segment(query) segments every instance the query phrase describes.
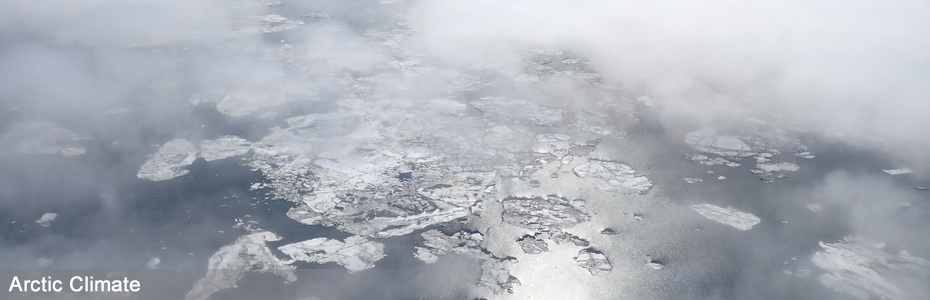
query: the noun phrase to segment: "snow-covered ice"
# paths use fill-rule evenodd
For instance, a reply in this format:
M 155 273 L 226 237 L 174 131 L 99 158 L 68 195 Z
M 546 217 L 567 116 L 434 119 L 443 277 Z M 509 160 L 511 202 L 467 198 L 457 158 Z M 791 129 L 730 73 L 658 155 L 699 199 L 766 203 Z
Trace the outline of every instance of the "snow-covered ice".
M 49 227 L 54 220 L 58 217 L 58 213 L 45 213 L 38 219 L 34 222 L 44 227 Z
M 546 231 L 572 227 L 582 222 L 587 221 L 589 217 L 583 212 L 570 205 L 569 200 L 553 195 L 545 197 L 525 198 L 512 197 L 503 200 L 503 206 L 504 210 L 503 217 L 504 222 L 521 227 L 538 230 L 546 230 Z
M 592 274 L 596 276 L 604 275 L 608 273 L 613 269 L 607 257 L 603 253 L 590 249 L 582 249 L 575 258 L 576 264 L 588 270 Z
M 473 107 L 485 114 L 489 119 L 507 124 L 545 126 L 553 126 L 563 122 L 563 113 L 561 110 L 542 106 L 527 100 L 521 100 L 502 97 L 484 97 L 471 103 Z
M 275 256 L 267 246 L 267 242 L 277 241 L 281 239 L 278 235 L 265 231 L 254 233 L 240 237 L 233 243 L 221 248 L 209 258 L 206 275 L 195 283 L 194 287 L 186 295 L 185 300 L 206 300 L 213 294 L 221 290 L 235 287 L 237 282 L 245 276 L 249 271 L 268 272 L 283 277 L 287 283 L 297 279 L 294 273 L 295 267 L 289 265 Z
M 486 287 L 496 294 L 512 293 L 515 286 L 521 282 L 510 273 L 517 261 L 515 258 L 500 258 L 483 249 L 480 244 L 484 237 L 480 233 L 458 232 L 451 235 L 446 235 L 437 230 L 430 230 L 421 234 L 424 240 L 424 247 L 417 247 L 415 256 L 427 263 L 435 262 L 437 256 L 453 253 L 468 256 L 480 261 L 482 265 L 482 273 L 479 279 L 479 285 Z
M 204 158 L 207 161 L 212 161 L 226 158 L 244 154 L 250 150 L 251 142 L 237 136 L 227 135 L 210 140 L 205 140 L 200 142 L 200 156 Z
M 698 177 L 685 177 L 684 179 L 687 183 L 691 184 L 704 182 L 702 181 L 704 180 Z
M 911 169 L 905 168 L 900 168 L 896 169 L 886 169 L 882 171 L 890 175 L 900 175 L 909 174 L 913 172 Z
M 531 254 L 537 254 L 549 251 L 547 243 L 542 239 L 538 238 L 534 236 L 527 235 L 517 240 L 517 241 L 524 253 Z
M 289 244 L 277 248 L 290 257 L 294 261 L 300 261 L 316 263 L 324 263 L 333 262 L 345 267 L 350 272 L 355 272 L 367 269 L 373 267 L 375 262 L 384 257 L 384 247 L 381 243 L 374 242 L 360 236 L 349 236 L 344 242 L 336 240 L 324 238 L 317 238 L 301 242 Z
M 152 155 L 148 159 L 140 168 L 137 174 L 138 178 L 154 181 L 158 181 L 167 180 L 187 174 L 189 170 L 183 168 L 192 164 L 197 158 L 199 151 L 195 145 L 187 140 L 179 139 L 175 139 L 165 143 Z
M 722 156 L 737 157 L 745 157 L 759 154 L 752 147 L 736 136 L 718 134 L 714 129 L 703 129 L 686 134 L 685 139 L 685 143 L 697 150 L 704 152 L 717 154 Z
M 637 193 L 642 194 L 651 188 L 653 183 L 646 176 L 636 176 L 636 171 L 629 166 L 618 162 L 592 159 L 579 164 L 572 169 L 576 176 L 592 183 L 599 189 L 624 193 Z
M 155 269 L 160 265 L 161 261 L 161 259 L 157 257 L 150 259 L 146 264 L 146 268 L 149 269 Z
M 696 204 L 691 206 L 691 208 L 704 217 L 713 221 L 730 226 L 739 230 L 749 230 L 754 226 L 762 222 L 760 219 L 751 213 L 742 212 L 732 208 L 725 208 L 709 204 Z

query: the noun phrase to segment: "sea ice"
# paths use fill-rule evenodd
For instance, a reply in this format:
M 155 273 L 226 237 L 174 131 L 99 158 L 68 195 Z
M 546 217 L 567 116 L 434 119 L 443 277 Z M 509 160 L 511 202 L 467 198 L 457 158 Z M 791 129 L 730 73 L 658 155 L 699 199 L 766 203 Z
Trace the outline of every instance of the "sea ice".
M 263 273 L 269 272 L 282 277 L 288 282 L 292 282 L 297 279 L 294 273 L 294 267 L 277 258 L 266 245 L 267 242 L 277 241 L 282 238 L 273 233 L 265 231 L 254 233 L 240 237 L 232 244 L 222 247 L 209 258 L 207 269 L 207 274 L 195 283 L 194 287 L 186 295 L 185 300 L 206 300 L 213 294 L 221 290 L 235 287 L 237 282 L 244 277 L 246 273 L 255 270 Z
M 576 264 L 588 270 L 592 275 L 599 276 L 607 274 L 612 270 L 612 266 L 606 256 L 599 252 L 589 248 L 581 250 L 575 258 Z
M 696 204 L 691 206 L 691 208 L 704 217 L 713 221 L 730 226 L 739 230 L 749 230 L 754 226 L 762 222 L 761 220 L 753 214 L 739 211 L 732 208 L 724 208 L 709 204 Z
M 163 145 L 152 155 L 148 159 L 140 168 L 137 174 L 138 178 L 154 181 L 159 181 L 166 180 L 185 175 L 190 172 L 183 167 L 189 166 L 195 161 L 199 152 L 195 145 L 186 140 L 180 139 L 176 139 L 167 142 Z
M 48 227 L 50 226 L 52 221 L 53 221 L 58 217 L 58 213 L 45 213 L 38 219 L 34 222 L 36 223 L 43 227 Z
M 471 103 L 473 107 L 482 112 L 490 119 L 508 124 L 546 126 L 555 126 L 563 121 L 562 111 L 558 109 L 550 108 L 538 105 L 532 102 L 524 100 L 511 99 L 503 97 L 484 97 Z
M 350 236 L 343 242 L 336 240 L 324 238 L 317 238 L 301 242 L 284 245 L 278 248 L 281 252 L 291 257 L 292 261 L 300 261 L 316 263 L 323 263 L 334 262 L 346 268 L 351 273 L 367 269 L 373 267 L 375 262 L 384 257 L 384 247 L 381 243 L 374 242 L 360 236 Z
M 225 135 L 212 140 L 205 140 L 200 142 L 200 156 L 204 158 L 207 161 L 212 161 L 226 158 L 244 154 L 250 150 L 251 142 L 248 141 L 237 136 Z
M 897 169 L 890 169 L 882 170 L 886 173 L 890 175 L 900 175 L 909 174 L 913 172 L 911 169 L 905 168 L 901 168 Z
M 643 194 L 652 187 L 652 183 L 647 177 L 634 175 L 635 171 L 630 166 L 617 162 L 592 159 L 577 165 L 573 168 L 573 172 L 576 176 L 592 183 L 596 187 L 603 190 L 620 192 L 625 194 L 636 193 Z
M 481 261 L 482 265 L 482 273 L 479 279 L 479 285 L 489 288 L 494 294 L 501 294 L 505 292 L 512 293 L 514 285 L 519 285 L 520 281 L 510 274 L 517 262 L 516 258 L 500 258 L 492 254 L 480 246 L 483 236 L 479 233 L 458 232 L 451 235 L 446 235 L 437 230 L 430 230 L 420 234 L 424 239 L 424 247 L 417 247 L 416 257 L 428 263 L 435 262 L 437 256 L 453 253 L 468 256 Z

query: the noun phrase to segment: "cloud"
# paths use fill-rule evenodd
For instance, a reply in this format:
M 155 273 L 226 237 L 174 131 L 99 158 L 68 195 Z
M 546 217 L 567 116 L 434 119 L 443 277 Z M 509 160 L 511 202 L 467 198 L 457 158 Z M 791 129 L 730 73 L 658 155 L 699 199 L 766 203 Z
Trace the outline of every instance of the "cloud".
M 930 148 L 930 142 L 921 137 L 923 129 L 930 126 L 930 87 L 923 82 L 930 74 L 930 28 L 930 5 L 920 1 L 897 1 L 893 3 L 869 1 L 742 1 L 715 0 L 698 2 L 674 1 L 643 2 L 637 1 L 506 1 L 429 1 L 420 3 L 411 22 L 432 55 L 459 62 L 495 61 L 515 64 L 520 58 L 519 51 L 528 47 L 552 47 L 576 51 L 589 57 L 596 69 L 631 92 L 646 90 L 662 104 L 666 126 L 675 127 L 683 120 L 709 125 L 724 119 L 752 117 L 799 129 L 841 134 L 850 142 L 866 145 L 877 139 L 906 159 L 917 159 Z

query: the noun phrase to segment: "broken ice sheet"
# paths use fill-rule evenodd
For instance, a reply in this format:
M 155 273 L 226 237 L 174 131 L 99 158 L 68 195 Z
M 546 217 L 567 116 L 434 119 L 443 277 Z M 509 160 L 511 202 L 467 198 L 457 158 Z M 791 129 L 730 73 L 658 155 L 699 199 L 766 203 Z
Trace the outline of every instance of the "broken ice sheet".
M 607 274 L 612 270 L 612 266 L 606 256 L 602 253 L 589 248 L 581 250 L 575 258 L 576 264 L 588 270 L 592 275 L 599 276 Z
M 282 92 L 259 90 L 236 90 L 228 92 L 220 91 L 207 92 L 195 95 L 191 99 L 192 104 L 211 103 L 215 105 L 216 110 L 225 115 L 233 117 L 260 116 L 268 115 L 270 109 L 293 101 L 294 99 Z
M 381 243 L 374 242 L 360 236 L 349 236 L 344 242 L 336 240 L 324 238 L 317 238 L 301 242 L 289 244 L 277 248 L 290 257 L 294 261 L 301 261 L 315 263 L 323 263 L 334 262 L 346 268 L 350 273 L 367 269 L 373 267 L 375 262 L 384 257 L 384 247 Z
M 759 154 L 752 147 L 736 136 L 718 134 L 714 129 L 703 129 L 686 134 L 685 139 L 685 143 L 697 150 L 704 152 L 716 154 L 723 156 L 734 157 L 745 157 Z
M 799 165 L 788 162 L 771 163 L 771 159 L 783 152 L 794 151 L 796 156 L 808 159 L 814 158 L 807 150 L 806 146 L 795 140 L 778 133 L 760 133 L 749 135 L 732 135 L 720 134 L 712 129 L 703 129 L 688 133 L 685 137 L 685 143 L 693 149 L 709 154 L 714 154 L 720 156 L 713 158 L 699 154 L 686 154 L 687 159 L 705 165 L 726 165 L 732 167 L 738 167 L 740 159 L 748 157 L 755 157 L 757 169 L 751 171 L 768 184 L 776 178 L 784 178 L 787 176 L 777 172 L 793 172 L 799 170 Z
M 524 253 L 531 254 L 537 254 L 549 251 L 548 245 L 544 240 L 534 236 L 527 235 L 517 240 L 517 241 Z
M 282 238 L 273 233 L 265 231 L 239 237 L 234 243 L 224 246 L 211 256 L 208 261 L 207 274 L 195 283 L 194 287 L 187 293 L 185 299 L 190 300 L 206 300 L 213 294 L 221 290 L 235 287 L 237 282 L 249 272 L 255 270 L 263 273 L 269 272 L 284 278 L 286 282 L 293 282 L 297 279 L 294 273 L 294 267 L 276 257 L 266 245 L 267 242 L 278 241 Z
M 626 194 L 637 193 L 641 194 L 652 188 L 652 182 L 644 176 L 635 176 L 635 171 L 630 166 L 617 162 L 592 159 L 577 165 L 573 168 L 573 172 L 576 176 L 592 183 L 598 188 L 603 190 L 620 192 Z
M 199 152 L 196 146 L 187 140 L 180 139 L 176 139 L 168 142 L 163 145 L 152 155 L 148 159 L 140 168 L 137 174 L 138 178 L 154 181 L 159 181 L 166 180 L 185 175 L 190 172 L 183 168 L 191 165 L 196 159 Z
M 204 158 L 207 161 L 212 161 L 226 158 L 244 154 L 250 150 L 251 142 L 248 141 L 237 136 L 227 135 L 211 140 L 205 140 L 200 142 L 200 156 Z
M 519 280 L 510 274 L 518 260 L 512 257 L 502 258 L 498 257 L 481 247 L 480 243 L 484 237 L 480 233 L 458 232 L 451 235 L 446 235 L 435 229 L 420 233 L 424 240 L 424 246 L 416 248 L 415 256 L 427 263 L 435 262 L 438 255 L 453 254 L 460 254 L 481 261 L 482 265 L 482 273 L 477 285 L 489 288 L 494 294 L 512 293 L 515 286 L 520 284 Z
M 526 100 L 511 99 L 503 97 L 484 97 L 471 103 L 473 107 L 482 112 L 491 120 L 502 122 L 506 124 L 545 126 L 554 126 L 562 122 L 563 118 L 562 111 L 558 109 L 544 107 Z
M 751 213 L 742 212 L 732 208 L 724 208 L 709 204 L 696 204 L 691 206 L 691 208 L 704 217 L 713 221 L 730 226 L 739 230 L 749 230 L 754 226 L 762 222 L 760 219 Z
M 554 195 L 544 197 L 527 198 L 511 197 L 503 200 L 503 206 L 504 210 L 503 217 L 504 222 L 521 227 L 538 230 L 543 230 L 547 231 L 573 227 L 579 223 L 587 221 L 589 217 L 583 212 L 571 206 L 568 200 Z

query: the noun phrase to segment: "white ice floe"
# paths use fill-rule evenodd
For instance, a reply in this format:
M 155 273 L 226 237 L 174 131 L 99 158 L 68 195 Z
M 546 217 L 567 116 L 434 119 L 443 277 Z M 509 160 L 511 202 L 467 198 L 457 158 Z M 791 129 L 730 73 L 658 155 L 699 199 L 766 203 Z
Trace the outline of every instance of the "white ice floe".
M 814 264 L 827 272 L 819 277 L 820 283 L 827 287 L 860 299 L 925 299 L 930 296 L 930 291 L 926 284 L 930 278 L 930 261 L 919 257 L 912 256 L 905 251 L 895 254 L 884 251 L 884 243 L 873 243 L 859 237 L 848 237 L 843 240 L 835 243 L 828 243 L 820 242 L 821 251 L 816 252 L 811 259 Z
M 295 267 L 289 265 L 275 256 L 267 246 L 267 242 L 277 241 L 282 238 L 271 232 L 258 232 L 240 237 L 233 243 L 221 248 L 209 258 L 206 275 L 195 283 L 194 287 L 186 295 L 185 300 L 206 300 L 213 294 L 221 290 L 235 287 L 237 282 L 245 276 L 249 271 L 256 271 L 264 273 L 269 272 L 284 278 L 286 282 L 292 282 L 297 279 L 294 273 Z
M 794 154 L 797 156 L 806 159 L 811 159 L 815 158 L 815 156 L 809 152 L 805 151 Z
M 575 258 L 576 264 L 588 270 L 592 275 L 599 276 L 607 274 L 612 270 L 612 266 L 605 255 L 591 249 L 582 249 Z
M 765 172 L 769 173 L 774 172 L 787 171 L 794 172 L 799 170 L 799 166 L 795 164 L 786 162 L 781 162 L 779 163 L 767 163 L 757 164 L 757 168 Z
M 225 135 L 212 140 L 205 140 L 200 142 L 200 156 L 204 158 L 207 161 L 212 161 L 226 158 L 244 154 L 250 150 L 251 142 L 237 136 Z
M 51 266 L 54 262 L 54 260 L 47 258 L 43 257 L 39 257 L 41 258 L 36 259 L 36 264 L 40 267 L 46 267 Z
M 324 263 L 333 262 L 346 268 L 350 273 L 368 269 L 374 266 L 374 263 L 384 257 L 384 247 L 381 243 L 374 242 L 360 236 L 352 236 L 347 238 L 344 242 L 336 240 L 324 238 L 317 238 L 301 242 L 289 244 L 277 248 L 290 257 L 294 261 L 301 261 L 315 263 Z
M 810 211 L 817 212 L 821 211 L 823 209 L 823 205 L 818 203 L 807 204 L 806 206 Z
M 739 211 L 732 208 L 724 208 L 709 204 L 696 204 L 691 206 L 691 208 L 704 217 L 713 221 L 730 226 L 739 230 L 749 230 L 754 226 L 762 222 L 761 220 L 753 214 Z
M 779 133 L 762 133 L 750 135 L 732 135 L 720 134 L 712 129 L 703 129 L 686 134 L 684 142 L 694 149 L 705 153 L 720 156 L 718 157 L 710 157 L 700 154 L 686 154 L 687 160 L 707 165 L 726 165 L 732 167 L 740 166 L 739 160 L 748 157 L 755 157 L 757 169 L 751 171 L 767 183 L 771 183 L 776 178 L 783 178 L 788 177 L 778 172 L 793 172 L 799 170 L 799 165 L 788 162 L 771 163 L 772 158 L 784 152 L 795 152 L 796 156 L 807 159 L 811 159 L 815 157 L 808 152 L 806 147 L 797 140 L 789 138 Z
M 157 257 L 150 259 L 146 264 L 146 269 L 155 269 L 160 265 L 161 261 L 161 259 Z
M 563 121 L 562 110 L 545 107 L 529 101 L 523 100 L 511 99 L 503 97 L 484 97 L 471 103 L 473 107 L 482 112 L 491 120 L 502 122 L 506 124 L 546 126 L 553 126 L 559 124 Z
M 647 255 L 646 263 L 646 267 L 655 270 L 659 270 L 664 269 L 665 265 L 660 260 L 654 259 L 651 257 Z
M 58 213 L 45 213 L 38 219 L 34 222 L 44 227 L 49 227 L 54 220 L 58 217 Z
M 140 168 L 137 174 L 138 178 L 154 181 L 158 181 L 167 180 L 187 174 L 189 170 L 183 168 L 192 164 L 197 158 L 199 151 L 196 146 L 187 140 L 180 139 L 176 139 L 168 142 L 163 145 L 152 155 L 148 159 Z
M 193 104 L 211 103 L 215 104 L 216 110 L 225 115 L 234 117 L 261 116 L 267 115 L 269 109 L 277 107 L 295 100 L 282 92 L 259 90 L 235 90 L 230 92 L 216 91 L 199 94 L 194 96 L 191 100 Z
M 517 240 L 517 241 L 524 253 L 531 254 L 537 254 L 549 251 L 548 245 L 544 239 L 534 236 L 527 235 Z
M 890 175 L 900 175 L 909 174 L 913 172 L 911 169 L 905 168 L 901 168 L 897 169 L 887 169 L 882 171 Z
M 646 176 L 635 176 L 636 171 L 629 166 L 618 162 L 591 159 L 572 168 L 575 175 L 592 183 L 599 189 L 624 193 L 637 193 L 642 194 L 651 188 L 653 184 Z
M 687 183 L 691 184 L 703 182 L 703 179 L 696 177 L 685 177 L 684 179 Z
M 572 206 L 568 200 L 554 195 L 545 197 L 525 198 L 511 197 L 503 200 L 503 221 L 513 225 L 531 229 L 547 231 L 566 228 L 570 228 L 589 219 L 588 215 Z
M 725 165 L 729 167 L 739 167 L 741 164 L 730 159 L 718 157 L 711 158 L 705 155 L 697 154 L 686 154 L 686 159 L 689 161 L 696 162 L 706 166 Z
M 536 141 L 544 143 L 559 142 L 570 141 L 571 137 L 567 135 L 558 133 L 545 133 L 541 134 L 536 134 Z
M 736 136 L 717 134 L 716 130 L 708 129 L 703 129 L 686 134 L 685 139 L 685 143 L 697 150 L 704 152 L 717 154 L 722 156 L 737 157 L 745 157 L 759 154 L 752 147 Z
M 424 240 L 423 247 L 417 247 L 415 256 L 427 263 L 435 262 L 438 255 L 455 254 L 467 256 L 480 261 L 482 265 L 482 272 L 478 285 L 486 287 L 496 294 L 512 293 L 514 286 L 519 285 L 520 281 L 510 274 L 517 262 L 516 258 L 499 258 L 481 247 L 480 243 L 484 237 L 479 233 L 458 232 L 452 235 L 446 235 L 437 230 L 430 230 L 421 234 Z

